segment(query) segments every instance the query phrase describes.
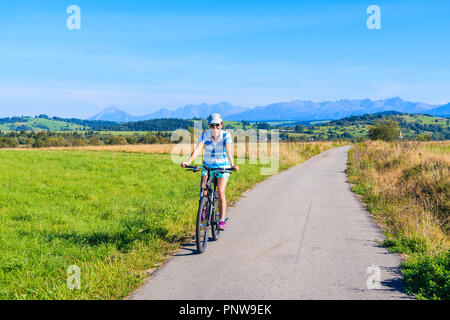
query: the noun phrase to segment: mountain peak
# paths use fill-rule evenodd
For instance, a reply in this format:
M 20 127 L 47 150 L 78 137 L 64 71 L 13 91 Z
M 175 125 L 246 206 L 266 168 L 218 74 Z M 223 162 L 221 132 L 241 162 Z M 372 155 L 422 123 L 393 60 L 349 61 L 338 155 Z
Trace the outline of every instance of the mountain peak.
M 128 121 L 132 121 L 134 117 L 131 115 L 121 110 L 114 106 L 108 106 L 101 112 L 88 119 L 89 120 L 93 120 L 114 121 L 123 122 Z
M 394 104 L 398 105 L 405 102 L 405 101 L 400 98 L 401 97 L 398 96 L 390 98 L 384 100 L 385 103 Z
M 118 112 L 123 112 L 123 111 L 119 109 L 115 106 L 109 106 L 105 108 L 102 112 L 115 112 L 120 111 Z

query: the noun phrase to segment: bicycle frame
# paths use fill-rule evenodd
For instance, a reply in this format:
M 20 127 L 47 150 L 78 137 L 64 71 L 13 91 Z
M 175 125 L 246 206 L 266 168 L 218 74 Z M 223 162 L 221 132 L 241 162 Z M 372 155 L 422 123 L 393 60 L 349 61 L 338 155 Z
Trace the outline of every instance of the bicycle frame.
M 207 195 L 209 202 L 209 209 L 207 223 L 208 228 L 211 221 L 212 216 L 215 212 L 217 200 L 217 192 L 216 194 L 217 186 L 217 173 L 212 172 L 208 171 L 205 188 L 202 187 L 203 181 L 203 176 L 200 182 L 200 186 L 199 203 L 204 196 L 204 191 L 206 190 L 207 191 Z

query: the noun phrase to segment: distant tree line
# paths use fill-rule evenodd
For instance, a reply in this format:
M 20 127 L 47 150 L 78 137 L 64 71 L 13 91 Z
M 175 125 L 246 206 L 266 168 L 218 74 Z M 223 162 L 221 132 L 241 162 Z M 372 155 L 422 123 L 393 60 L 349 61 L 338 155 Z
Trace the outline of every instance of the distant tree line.
M 171 132 L 150 132 L 141 134 L 137 133 L 136 134 L 118 135 L 104 133 L 100 133 L 92 131 L 80 132 L 66 132 L 62 133 L 41 131 L 42 132 L 30 132 L 23 131 L 19 132 L 0 132 L 0 148 L 14 148 L 20 146 L 38 148 L 49 147 L 69 147 L 95 145 L 113 145 L 142 144 L 171 143 Z
M 73 118 L 68 119 L 64 118 L 56 117 L 51 118 L 43 114 L 36 117 L 37 118 L 41 118 L 58 121 L 80 125 L 89 128 L 88 130 L 97 131 L 172 131 L 178 129 L 187 129 L 194 126 L 193 120 L 175 119 L 156 119 L 134 122 L 128 122 L 124 123 L 111 121 L 93 120 L 85 120 Z M 0 118 L 0 124 L 16 123 L 25 122 L 27 117 L 13 117 L 9 118 Z M 15 131 L 30 131 L 33 129 L 25 124 L 17 127 Z M 43 126 L 39 129 L 48 130 L 48 127 Z
M 0 124 L 14 123 L 23 121 L 24 118 L 22 117 L 11 117 L 9 118 L 0 118 Z
M 130 122 L 118 125 L 115 129 L 110 129 L 104 128 L 110 131 L 173 131 L 179 129 L 187 129 L 194 126 L 194 120 L 174 119 L 152 119 L 154 120 L 149 120 L 134 122 Z M 101 131 L 103 130 L 99 129 Z

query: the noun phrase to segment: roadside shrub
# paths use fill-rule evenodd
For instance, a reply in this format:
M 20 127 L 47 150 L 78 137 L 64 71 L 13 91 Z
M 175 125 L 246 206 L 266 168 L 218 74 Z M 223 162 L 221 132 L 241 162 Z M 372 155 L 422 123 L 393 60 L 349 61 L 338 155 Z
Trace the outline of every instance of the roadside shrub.
M 423 254 L 427 252 L 427 244 L 426 240 L 422 237 L 406 237 L 402 235 L 396 235 L 392 237 L 388 235 L 384 241 L 383 246 L 389 249 L 391 252 L 398 253 L 412 254 L 417 253 Z
M 402 264 L 402 273 L 403 273 L 406 285 L 406 289 L 408 293 L 415 293 L 419 298 L 436 300 L 437 299 L 450 300 L 450 251 L 436 256 L 420 255 L 412 257 Z

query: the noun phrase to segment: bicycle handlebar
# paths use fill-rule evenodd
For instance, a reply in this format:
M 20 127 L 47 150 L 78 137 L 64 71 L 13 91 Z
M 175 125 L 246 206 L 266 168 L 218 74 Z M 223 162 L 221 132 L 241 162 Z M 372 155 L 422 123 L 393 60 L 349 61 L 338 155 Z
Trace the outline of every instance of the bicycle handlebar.
M 234 171 L 234 168 L 231 167 L 227 168 L 210 168 L 206 167 L 190 166 L 183 167 L 189 171 L 197 172 L 201 170 L 205 170 L 209 172 L 216 171 L 222 173 Z

